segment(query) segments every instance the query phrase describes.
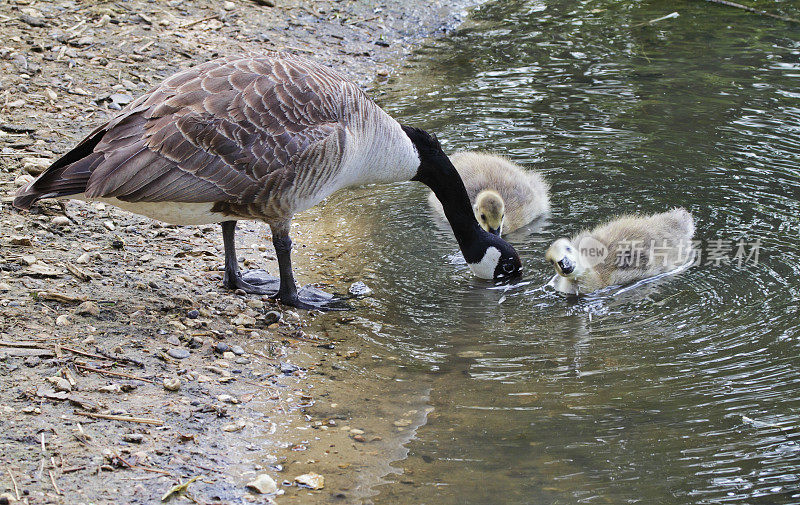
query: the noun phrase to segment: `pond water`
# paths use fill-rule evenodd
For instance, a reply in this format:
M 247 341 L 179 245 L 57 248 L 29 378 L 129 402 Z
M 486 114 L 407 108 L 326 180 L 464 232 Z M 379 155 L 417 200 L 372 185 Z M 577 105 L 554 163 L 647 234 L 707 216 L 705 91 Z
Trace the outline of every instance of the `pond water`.
M 521 254 L 526 273 L 521 284 L 497 289 L 471 277 L 448 230 L 436 226 L 427 208 L 425 187 L 415 183 L 364 188 L 341 193 L 303 218 L 320 224 L 305 237 L 332 245 L 329 254 L 348 279 L 364 279 L 375 291 L 349 324 L 328 328 L 347 335 L 347 344 L 363 351 L 343 369 L 351 393 L 371 401 L 351 411 L 361 424 L 386 433 L 383 443 L 402 433 L 389 459 L 398 473 L 366 481 L 359 492 L 377 504 L 799 503 L 800 495 L 800 27 L 704 2 L 648 2 L 597 0 L 491 1 L 474 12 L 471 21 L 457 32 L 419 49 L 401 74 L 372 92 L 380 104 L 398 120 L 437 132 L 447 151 L 474 149 L 497 151 L 527 168 L 541 171 L 552 185 L 552 216 L 506 237 Z M 641 286 L 577 300 L 564 298 L 544 286 L 554 273 L 542 256 L 550 242 L 621 213 L 662 211 L 682 205 L 694 214 L 703 254 L 701 263 L 683 273 Z M 759 6 L 800 18 L 800 6 L 791 2 L 760 2 Z M 680 17 L 641 25 L 676 10 Z

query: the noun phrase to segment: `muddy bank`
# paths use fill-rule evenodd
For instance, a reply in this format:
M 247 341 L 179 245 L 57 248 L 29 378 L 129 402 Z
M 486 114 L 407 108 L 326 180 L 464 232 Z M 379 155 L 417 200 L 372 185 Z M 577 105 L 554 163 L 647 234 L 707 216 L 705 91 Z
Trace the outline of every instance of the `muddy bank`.
M 131 100 L 177 70 L 223 54 L 285 49 L 325 62 L 365 85 L 390 75 L 396 63 L 420 37 L 439 33 L 458 22 L 465 2 L 286 2 L 187 2 L 43 2 L 16 0 L 0 5 L 0 195 L 0 493 L 6 501 L 26 503 L 155 503 L 175 485 L 200 477 L 188 486 L 188 494 L 199 503 L 269 502 L 286 492 L 285 500 L 303 501 L 306 492 L 329 498 L 340 491 L 299 489 L 296 476 L 338 468 L 340 489 L 356 454 L 333 455 L 335 462 L 318 469 L 305 451 L 320 450 L 308 433 L 337 429 L 347 437 L 359 436 L 341 415 L 309 417 L 304 410 L 318 401 L 314 371 L 323 360 L 329 363 L 355 356 L 358 350 L 337 350 L 323 328 L 340 323 L 341 316 L 290 312 L 266 299 L 236 295 L 221 288 L 222 246 L 219 226 L 174 228 L 100 204 L 43 202 L 32 213 L 18 213 L 9 206 L 14 190 Z M 346 291 L 353 276 L 329 272 L 320 280 L 320 264 L 335 264 L 335 259 L 315 262 L 314 244 L 302 244 L 304 229 L 313 228 L 314 221 L 301 219 L 296 229 L 298 246 L 296 274 L 300 282 L 324 280 L 333 291 Z M 265 225 L 240 223 L 239 256 L 245 267 L 276 268 Z M 277 493 L 261 494 L 246 490 L 246 484 L 263 473 L 276 481 Z

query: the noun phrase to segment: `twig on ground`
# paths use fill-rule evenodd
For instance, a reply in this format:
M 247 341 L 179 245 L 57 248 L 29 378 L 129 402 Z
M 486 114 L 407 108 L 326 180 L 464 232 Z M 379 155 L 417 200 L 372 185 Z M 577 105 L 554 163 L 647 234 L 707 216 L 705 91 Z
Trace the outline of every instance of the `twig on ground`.
M 138 380 L 149 383 L 155 384 L 155 381 L 130 374 L 120 372 L 116 372 L 98 369 L 79 364 L 74 365 L 80 369 L 101 374 L 131 379 Z
M 56 483 L 54 475 L 52 470 L 48 470 L 51 482 L 54 488 L 57 495 L 62 495 L 62 493 Z
M 13 487 L 16 497 L 17 501 L 21 501 L 21 497 L 17 482 L 10 468 L 11 467 L 7 467 L 7 471 L 12 482 Z
M 118 415 L 102 414 L 87 412 L 77 412 L 75 414 L 98 419 L 113 420 L 155 425 L 160 426 L 164 425 L 164 421 L 159 419 L 138 417 L 122 416 Z
M 189 22 L 179 26 L 180 29 L 184 29 L 213 19 L 218 19 L 220 15 L 216 14 L 214 15 L 208 16 L 195 21 Z
M 126 363 L 132 364 L 140 368 L 145 368 L 145 365 L 141 362 L 133 358 L 128 357 L 124 356 L 119 357 L 113 356 L 100 349 L 96 349 L 96 352 L 101 355 L 106 357 L 108 359 Z
M 114 452 L 114 456 L 127 466 L 132 469 L 138 469 L 154 473 L 163 474 L 163 475 L 172 476 L 168 471 L 162 470 L 144 466 L 138 465 L 134 465 L 130 463 L 126 460 L 121 457 L 118 453 Z
M 65 346 L 61 346 L 61 349 L 67 351 L 86 357 L 103 360 L 114 360 L 114 358 L 97 354 L 89 353 L 85 351 L 80 350 Z
M 0 341 L 0 347 L 10 347 L 25 348 L 29 348 L 46 349 L 39 344 L 35 342 L 24 342 L 4 341 Z

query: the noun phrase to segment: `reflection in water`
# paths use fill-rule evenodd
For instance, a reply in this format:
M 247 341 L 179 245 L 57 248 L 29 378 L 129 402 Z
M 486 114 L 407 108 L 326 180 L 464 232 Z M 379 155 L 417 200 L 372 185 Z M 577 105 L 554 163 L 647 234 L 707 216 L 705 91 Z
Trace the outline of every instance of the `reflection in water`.
M 327 207 L 310 211 L 304 219 L 319 219 L 310 232 L 348 251 L 330 263 L 347 270 L 337 280 L 364 279 L 376 292 L 359 314 L 369 323 L 342 332 L 364 350 L 363 359 L 347 362 L 355 382 L 382 392 L 386 416 L 399 415 L 404 406 L 392 400 L 393 382 L 416 391 L 433 409 L 408 445 L 409 457 L 394 464 L 406 473 L 377 488 L 374 503 L 797 503 L 800 499 L 800 363 L 798 337 L 800 286 L 800 92 L 800 37 L 792 26 L 703 3 L 514 0 L 490 2 L 476 12 L 470 26 L 421 50 L 406 74 L 382 90 L 379 100 L 396 118 L 437 131 L 448 149 L 491 149 L 542 172 L 552 184 L 552 217 L 508 237 L 524 258 L 525 283 L 498 290 L 470 277 L 465 265 L 452 259 L 457 247 L 448 230 L 438 229 L 425 208 L 425 189 L 417 184 L 365 188 L 333 196 Z M 657 212 L 681 205 L 694 214 L 706 256 L 689 271 L 635 288 L 582 299 L 564 298 L 545 286 L 553 273 L 542 257 L 547 243 L 620 213 Z M 730 251 L 741 240 L 761 240 L 759 262 L 709 261 L 712 246 Z M 391 358 L 392 379 L 368 358 L 372 353 Z M 676 9 L 680 18 L 635 27 Z M 794 3 L 774 3 L 773 8 L 798 17 Z

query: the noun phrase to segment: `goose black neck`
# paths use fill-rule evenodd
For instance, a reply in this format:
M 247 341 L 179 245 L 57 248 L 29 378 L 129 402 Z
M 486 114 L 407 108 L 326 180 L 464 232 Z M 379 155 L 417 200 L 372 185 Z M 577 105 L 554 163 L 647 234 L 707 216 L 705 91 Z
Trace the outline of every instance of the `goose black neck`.
M 420 165 L 416 174 L 412 179 L 421 182 L 429 187 L 441 203 L 446 217 L 452 229 L 464 257 L 470 263 L 480 262 L 485 252 L 485 232 L 476 221 L 467 191 L 459 174 L 449 159 L 444 153 L 435 137 L 417 128 L 402 126 L 415 145 L 420 157 Z

